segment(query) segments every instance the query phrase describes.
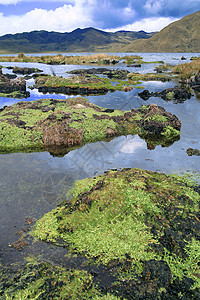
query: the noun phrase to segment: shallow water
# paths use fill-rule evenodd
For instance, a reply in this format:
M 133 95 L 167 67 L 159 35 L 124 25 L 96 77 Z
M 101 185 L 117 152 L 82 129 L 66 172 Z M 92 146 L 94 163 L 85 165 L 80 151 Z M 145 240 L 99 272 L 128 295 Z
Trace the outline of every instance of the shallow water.
M 198 156 L 189 157 L 186 153 L 187 148 L 191 147 L 200 149 L 200 138 L 199 134 L 200 122 L 200 101 L 194 96 L 182 103 L 176 104 L 172 101 L 166 102 L 160 98 L 153 97 L 146 101 L 142 100 L 137 94 L 143 90 L 135 89 L 127 93 L 121 92 L 108 93 L 104 95 L 87 97 L 91 102 L 102 107 L 126 110 L 139 107 L 144 104 L 154 103 L 163 107 L 168 111 L 176 115 L 182 122 L 181 139 L 169 147 L 158 146 L 153 150 L 147 149 L 146 142 L 138 136 L 123 136 L 115 138 L 108 142 L 101 142 L 89 144 L 70 152 L 61 158 L 51 156 L 48 152 L 38 153 L 20 153 L 0 155 L 0 199 L 1 203 L 0 218 L 1 233 L 0 246 L 0 261 L 4 264 L 9 264 L 21 261 L 28 255 L 40 255 L 47 260 L 65 261 L 64 255 L 66 250 L 37 242 L 33 243 L 32 239 L 28 238 L 30 246 L 19 251 L 9 246 L 20 237 L 16 233 L 22 228 L 27 229 L 28 224 L 24 221 L 28 216 L 37 219 L 50 210 L 67 197 L 68 193 L 76 180 L 101 174 L 110 169 L 118 169 L 126 167 L 134 167 L 168 173 L 182 174 L 186 172 L 195 173 L 200 173 L 200 165 Z M 176 81 L 163 83 L 153 81 L 140 84 L 151 91 L 159 91 L 177 84 Z M 172 60 L 175 56 L 180 58 L 183 54 L 151 54 L 145 58 L 143 54 L 144 60 Z M 30 98 L 22 100 L 29 101 L 47 97 L 54 98 L 68 98 L 68 96 L 51 94 L 43 95 L 33 90 Z M 55 66 L 56 74 L 60 75 L 70 69 L 83 68 L 83 66 Z M 0 98 L 0 106 L 11 105 L 21 100 L 15 99 Z M 34 66 L 43 69 L 45 73 L 51 72 L 51 66 L 34 64 Z M 146 70 L 154 69 L 155 65 L 146 64 Z M 33 81 L 29 80 L 26 85 L 32 85 Z M 193 55 L 187 54 L 188 59 Z M 180 62 L 175 60 L 176 64 Z M 16 63 L 14 65 L 21 65 Z

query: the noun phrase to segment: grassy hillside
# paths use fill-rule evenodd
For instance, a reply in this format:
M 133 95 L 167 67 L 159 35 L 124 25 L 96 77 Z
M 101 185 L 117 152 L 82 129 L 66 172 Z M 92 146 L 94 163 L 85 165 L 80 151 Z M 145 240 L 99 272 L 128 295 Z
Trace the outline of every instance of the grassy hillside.
M 147 40 L 142 39 L 131 42 L 128 46 L 123 47 L 121 50 L 125 52 L 200 52 L 200 11 L 197 12 L 184 17 L 180 20 L 172 23 L 159 32 L 149 39 Z
M 132 41 L 139 38 L 143 38 L 145 39 L 150 37 L 155 33 L 147 33 L 143 31 L 136 32 L 126 31 L 119 31 L 114 33 L 110 32 L 101 31 L 94 28 L 89 28 L 81 29 L 79 28 L 69 33 L 65 33 L 42 31 L 37 31 L 27 32 L 15 34 L 8 34 L 0 37 L 0 53 L 16 53 L 23 52 L 27 53 L 42 52 L 100 52 L 104 51 L 109 52 L 113 51 L 118 48 L 128 44 Z

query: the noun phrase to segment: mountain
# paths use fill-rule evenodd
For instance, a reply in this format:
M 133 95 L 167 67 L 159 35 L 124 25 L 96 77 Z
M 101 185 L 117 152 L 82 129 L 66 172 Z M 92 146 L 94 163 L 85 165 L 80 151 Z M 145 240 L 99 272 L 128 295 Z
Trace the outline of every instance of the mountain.
M 120 47 L 130 44 L 133 40 L 142 38 L 143 39 L 150 38 L 154 33 L 147 33 L 143 31 L 135 32 L 129 31 L 107 32 L 90 27 L 90 28 L 81 29 L 79 28 L 69 33 L 68 32 L 64 33 L 43 31 L 36 31 L 13 34 L 8 34 L 0 37 L 0 53 L 17 53 L 22 52 L 26 53 L 43 52 L 102 52 L 104 51 L 111 52 Z
M 186 16 L 179 20 L 172 23 L 153 36 L 147 40 L 142 39 L 131 42 L 130 44 L 126 46 L 121 48 L 121 52 L 200 52 L 200 10 L 194 13 Z

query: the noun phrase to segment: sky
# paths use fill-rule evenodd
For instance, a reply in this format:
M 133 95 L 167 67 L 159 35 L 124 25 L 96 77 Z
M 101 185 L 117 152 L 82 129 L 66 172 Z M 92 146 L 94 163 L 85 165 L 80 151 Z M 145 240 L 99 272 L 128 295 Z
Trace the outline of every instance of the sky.
M 35 30 L 42 30 L 62 32 L 70 32 L 77 28 L 83 28 L 92 27 L 106 31 L 111 31 L 113 32 L 121 30 L 139 31 L 142 30 L 149 32 L 159 31 L 172 22 L 178 20 L 184 16 L 200 10 L 200 0 L 41 0 L 0 0 L 0 36 L 6 34 L 13 33 L 29 32 Z

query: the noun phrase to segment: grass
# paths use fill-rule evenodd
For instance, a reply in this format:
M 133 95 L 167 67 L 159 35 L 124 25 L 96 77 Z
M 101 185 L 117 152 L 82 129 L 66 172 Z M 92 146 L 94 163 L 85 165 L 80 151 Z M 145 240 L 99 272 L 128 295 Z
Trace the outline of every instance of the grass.
M 127 76 L 129 81 L 132 82 L 132 81 L 136 82 L 143 81 L 150 81 L 154 80 L 159 81 L 170 81 L 172 77 L 173 76 L 169 74 L 165 74 L 149 73 L 144 74 L 134 73 L 129 73 Z
M 190 79 L 193 76 L 200 71 L 200 58 L 198 58 L 192 61 L 193 62 L 183 64 L 179 64 L 179 65 L 174 67 L 173 69 L 173 73 L 178 74 L 179 77 L 184 80 L 186 79 Z
M 116 62 L 121 59 L 119 56 L 106 54 L 102 53 L 98 54 L 87 55 L 75 56 L 65 56 L 61 54 L 53 56 L 49 55 L 41 56 L 27 56 L 22 53 L 21 53 L 17 56 L 2 56 L 1 58 L 1 62 L 25 62 L 34 63 L 39 62 L 37 63 L 52 64 L 68 64 L 77 65 L 91 64 L 101 65 L 112 64 L 115 60 Z

